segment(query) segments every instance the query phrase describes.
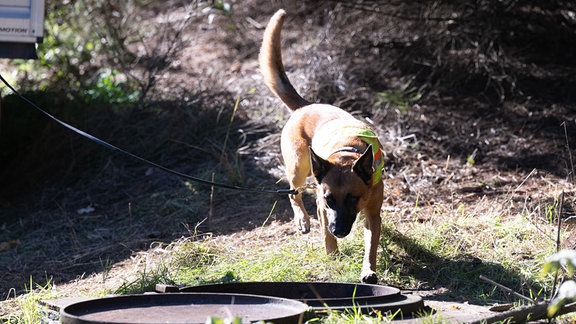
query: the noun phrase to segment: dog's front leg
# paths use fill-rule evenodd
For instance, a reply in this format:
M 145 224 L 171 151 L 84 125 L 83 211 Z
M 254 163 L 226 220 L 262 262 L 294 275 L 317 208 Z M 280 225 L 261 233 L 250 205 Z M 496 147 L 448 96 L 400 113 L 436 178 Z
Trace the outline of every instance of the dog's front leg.
M 361 278 L 362 282 L 374 284 L 377 283 L 376 266 L 377 250 L 381 233 L 381 219 L 378 211 L 378 215 L 366 215 L 364 226 L 364 232 L 365 250 Z
M 291 204 L 294 214 L 294 220 L 299 230 L 303 233 L 308 233 L 310 230 L 310 218 L 305 208 L 302 198 L 302 193 L 295 195 L 290 195 L 290 200 Z
M 382 222 L 380 213 L 381 211 L 382 200 L 374 200 L 374 203 L 365 210 L 364 235 L 365 250 L 362 270 L 361 273 L 361 282 L 376 284 L 378 280 L 376 273 L 376 267 L 377 251 L 380 239 Z M 380 183 L 374 192 L 378 197 L 382 196 L 383 187 Z
M 328 221 L 325 207 L 323 205 L 323 198 L 317 198 L 317 216 L 320 221 L 322 237 L 323 237 L 325 245 L 326 253 L 329 254 L 337 253 L 338 251 L 337 240 L 335 236 L 329 231 L 328 226 Z

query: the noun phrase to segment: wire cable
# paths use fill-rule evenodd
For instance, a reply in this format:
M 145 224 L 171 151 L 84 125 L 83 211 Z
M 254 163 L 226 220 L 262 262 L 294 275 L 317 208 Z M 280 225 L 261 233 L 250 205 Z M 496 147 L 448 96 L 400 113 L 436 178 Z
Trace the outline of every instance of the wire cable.
M 118 147 L 79 129 L 59 119 L 49 113 L 21 94 L 5 80 L 3 76 L 0 73 L 0 79 L 16 96 L 53 121 L 75 133 L 114 152 L 122 154 L 142 163 L 179 177 L 195 182 L 206 185 L 211 186 L 234 190 L 244 191 L 256 193 L 281 194 L 296 194 L 299 192 L 294 189 L 281 189 L 277 190 L 271 189 L 261 189 L 238 186 L 210 181 L 192 176 L 166 167 L 148 160 Z

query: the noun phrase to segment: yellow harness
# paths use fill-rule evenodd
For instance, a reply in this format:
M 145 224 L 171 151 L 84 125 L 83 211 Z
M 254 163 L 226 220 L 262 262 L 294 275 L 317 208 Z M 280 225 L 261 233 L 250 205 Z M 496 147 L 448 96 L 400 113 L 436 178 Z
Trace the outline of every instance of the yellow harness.
M 377 136 L 372 130 L 368 129 L 359 129 L 357 136 L 361 138 L 363 141 L 372 146 L 373 156 L 373 170 L 372 181 L 374 185 L 381 181 L 383 173 L 384 161 L 381 145 Z
M 355 137 L 359 138 L 367 144 L 372 146 L 373 156 L 373 167 L 372 184 L 374 185 L 381 181 L 382 179 L 384 163 L 384 158 L 381 145 L 377 136 L 372 130 L 366 127 L 350 126 L 341 126 L 338 127 L 331 130 L 333 136 L 329 137 L 334 140 L 337 140 L 343 137 Z M 334 147 L 330 144 L 331 140 L 328 140 L 324 143 L 322 143 L 324 147 Z

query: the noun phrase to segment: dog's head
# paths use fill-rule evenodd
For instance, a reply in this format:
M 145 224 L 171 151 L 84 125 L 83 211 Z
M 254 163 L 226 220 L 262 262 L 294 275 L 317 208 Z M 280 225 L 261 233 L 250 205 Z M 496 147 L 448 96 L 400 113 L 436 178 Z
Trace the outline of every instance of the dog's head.
M 373 156 L 372 147 L 370 144 L 364 153 L 345 159 L 336 161 L 332 161 L 324 159 L 319 156 L 310 148 L 311 154 L 312 170 L 318 184 L 317 199 L 318 206 L 322 206 L 326 213 L 328 230 L 336 237 L 341 238 L 349 234 L 356 219 L 358 213 L 361 209 L 370 191 L 372 185 L 373 165 Z

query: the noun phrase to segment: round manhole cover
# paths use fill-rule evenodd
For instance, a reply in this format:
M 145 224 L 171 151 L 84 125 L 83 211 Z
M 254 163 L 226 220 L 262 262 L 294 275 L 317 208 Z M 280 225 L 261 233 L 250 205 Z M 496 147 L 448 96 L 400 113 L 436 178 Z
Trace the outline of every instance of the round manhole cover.
M 243 323 L 248 323 L 261 321 L 279 323 L 297 323 L 301 321 L 308 307 L 306 304 L 292 300 L 274 297 L 237 294 L 213 293 L 176 293 L 172 294 L 149 294 L 111 297 L 89 300 L 69 305 L 61 310 L 61 323 L 66 324 L 129 323 L 206 323 L 208 318 L 233 319 L 237 317 L 241 319 Z

